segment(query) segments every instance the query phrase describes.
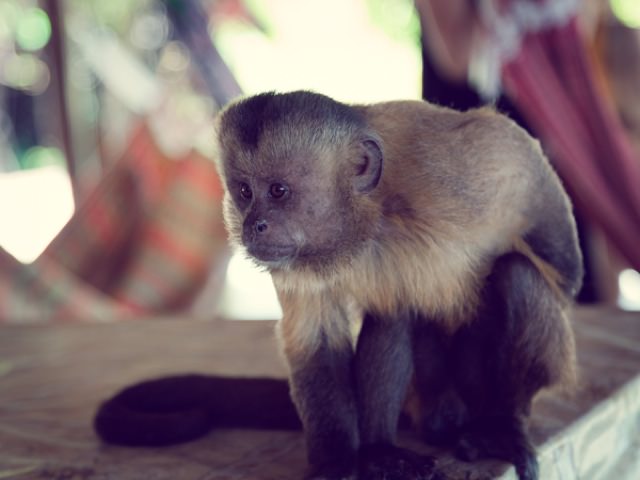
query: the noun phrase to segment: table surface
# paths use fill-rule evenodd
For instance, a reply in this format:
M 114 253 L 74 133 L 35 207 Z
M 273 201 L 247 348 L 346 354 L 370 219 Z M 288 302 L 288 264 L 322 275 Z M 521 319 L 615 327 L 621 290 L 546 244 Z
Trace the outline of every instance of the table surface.
M 231 375 L 285 377 L 285 368 L 277 352 L 272 322 L 203 321 L 174 317 L 101 324 L 66 324 L 0 327 L 0 479 L 131 480 L 300 479 L 305 465 L 304 442 L 301 433 L 228 430 L 216 430 L 202 439 L 176 447 L 132 449 L 101 444 L 92 431 L 92 418 L 98 404 L 124 386 L 145 379 L 169 374 L 191 372 Z M 575 395 L 546 394 L 536 403 L 532 417 L 532 435 L 540 446 L 570 432 L 569 426 L 637 376 L 640 371 L 640 314 L 604 309 L 577 309 L 573 316 L 581 378 L 579 390 Z M 500 474 L 506 467 L 495 462 L 484 462 L 478 465 L 460 464 L 443 454 L 438 463 L 452 478 L 483 479 Z M 417 440 L 409 436 L 402 439 L 404 443 L 415 445 Z

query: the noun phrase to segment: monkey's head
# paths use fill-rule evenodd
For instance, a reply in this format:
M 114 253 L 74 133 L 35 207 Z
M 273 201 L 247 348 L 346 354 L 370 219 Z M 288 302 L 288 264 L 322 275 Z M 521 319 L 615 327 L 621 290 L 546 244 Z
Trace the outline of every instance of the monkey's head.
M 360 110 L 335 101 L 325 96 L 308 92 L 293 92 L 284 94 L 265 93 L 236 102 L 221 112 L 217 121 L 219 152 L 218 166 L 226 187 L 225 202 L 225 218 L 232 242 L 243 246 L 249 255 L 258 263 L 272 269 L 309 267 L 322 270 L 352 256 L 371 237 L 379 214 L 378 203 L 373 198 L 381 177 L 383 157 L 380 140 L 367 127 L 364 115 Z

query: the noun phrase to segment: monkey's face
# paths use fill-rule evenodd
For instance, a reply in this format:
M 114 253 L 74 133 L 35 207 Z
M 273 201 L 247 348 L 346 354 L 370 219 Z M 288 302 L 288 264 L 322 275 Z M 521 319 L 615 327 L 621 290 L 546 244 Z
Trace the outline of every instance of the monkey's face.
M 280 168 L 275 168 L 270 172 L 264 172 L 264 162 L 259 170 L 249 174 L 231 173 L 226 182 L 227 188 L 225 215 L 232 238 L 243 246 L 250 257 L 268 268 L 283 268 L 304 265 L 320 265 L 329 263 L 353 235 L 353 224 L 348 223 L 351 216 L 346 205 L 350 204 L 350 198 L 344 198 L 343 187 L 333 172 L 315 168 L 292 159 Z
M 329 268 L 341 259 L 352 255 L 370 235 L 374 224 L 375 203 L 368 200 L 381 175 L 382 160 L 379 148 L 373 140 L 355 141 L 341 148 L 306 148 L 272 154 L 265 151 L 244 152 L 241 159 L 238 151 L 228 156 L 223 169 L 226 187 L 225 216 L 231 239 L 244 247 L 249 256 L 259 264 L 271 269 L 309 267 L 318 270 Z

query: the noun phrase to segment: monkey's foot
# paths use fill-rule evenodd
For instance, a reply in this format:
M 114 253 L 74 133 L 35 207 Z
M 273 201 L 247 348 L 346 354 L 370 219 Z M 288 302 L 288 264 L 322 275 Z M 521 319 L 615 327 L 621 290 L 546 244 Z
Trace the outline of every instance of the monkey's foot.
M 519 480 L 538 480 L 538 464 L 535 450 L 531 443 L 521 420 L 508 417 L 486 417 L 474 421 L 467 425 L 459 439 L 455 452 L 457 457 L 465 461 L 473 461 L 484 458 L 496 458 L 512 463 L 515 467 Z
M 356 469 L 353 461 L 337 461 L 337 462 L 320 466 L 312 467 L 309 472 L 305 477 L 305 480 L 356 480 Z
M 457 396 L 449 394 L 444 394 L 431 409 L 431 411 L 422 419 L 421 428 L 422 438 L 426 443 L 443 447 L 453 447 L 458 439 L 462 427 L 468 419 L 468 413 L 466 408 L 462 402 Z
M 315 473 L 305 476 L 305 480 L 356 480 L 356 474 L 354 473 L 345 474 L 339 473 L 325 472 L 327 473 L 323 473 L 315 474 Z
M 360 452 L 358 478 L 360 480 L 446 480 L 437 470 L 433 458 L 415 453 L 405 449 L 385 444 L 369 445 L 361 448 Z

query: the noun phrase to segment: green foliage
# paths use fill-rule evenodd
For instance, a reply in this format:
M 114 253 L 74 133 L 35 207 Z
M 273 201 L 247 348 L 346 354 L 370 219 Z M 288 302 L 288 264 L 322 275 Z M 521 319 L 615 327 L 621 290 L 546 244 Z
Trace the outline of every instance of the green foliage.
M 631 28 L 640 28 L 640 0 L 610 0 L 610 5 L 613 12 L 620 22 Z
M 44 47 L 48 42 L 51 36 L 51 23 L 46 12 L 39 8 L 28 8 L 22 12 L 18 19 L 15 34 L 16 42 L 21 49 L 28 51 L 37 51 Z
M 59 149 L 52 147 L 35 146 L 27 150 L 21 160 L 21 166 L 25 169 L 38 168 L 48 166 L 58 166 L 67 167 L 63 153 Z
M 420 35 L 420 28 L 419 19 L 412 0 L 366 0 L 372 21 L 396 41 L 415 44 L 418 40 Z

